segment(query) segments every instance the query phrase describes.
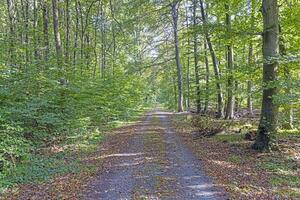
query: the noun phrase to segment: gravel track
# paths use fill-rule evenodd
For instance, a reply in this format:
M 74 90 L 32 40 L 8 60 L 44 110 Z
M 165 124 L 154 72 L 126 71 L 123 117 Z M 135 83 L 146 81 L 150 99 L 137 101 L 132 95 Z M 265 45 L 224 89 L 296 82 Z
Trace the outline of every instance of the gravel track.
M 154 111 L 147 114 L 144 121 L 135 129 L 135 133 L 129 139 L 124 146 L 118 148 L 118 152 L 110 155 L 102 162 L 109 162 L 110 167 L 106 170 L 98 172 L 97 177 L 89 184 L 85 199 L 90 200 L 100 199 L 107 200 L 148 199 L 183 199 L 192 200 L 196 199 L 205 200 L 224 200 L 228 198 L 224 190 L 215 186 L 214 185 L 211 178 L 205 175 L 201 168 L 201 163 L 183 143 L 177 135 L 172 129 L 170 123 L 170 113 L 158 111 Z

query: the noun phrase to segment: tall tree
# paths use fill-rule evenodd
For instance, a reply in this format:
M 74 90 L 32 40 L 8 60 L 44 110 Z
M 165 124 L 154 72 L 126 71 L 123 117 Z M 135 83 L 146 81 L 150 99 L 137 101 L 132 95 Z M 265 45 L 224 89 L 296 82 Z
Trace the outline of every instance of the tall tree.
M 264 60 L 263 73 L 263 82 L 264 86 L 263 93 L 262 105 L 261 116 L 257 135 L 256 140 L 252 147 L 255 149 L 262 151 L 265 150 L 269 150 L 272 148 L 277 127 L 278 117 L 278 106 L 274 99 L 278 92 L 275 81 L 277 80 L 278 63 L 275 59 L 279 54 L 279 21 L 278 4 L 277 0 L 263 0 L 262 4 L 263 22 L 264 31 L 263 32 L 263 56 Z
M 224 103 L 223 97 L 221 81 L 221 77 L 220 72 L 219 65 L 213 45 L 211 41 L 211 36 L 206 27 L 205 30 L 205 36 L 210 53 L 214 70 L 215 77 L 216 81 L 217 97 L 217 106 L 218 104 L 217 111 L 217 116 L 218 118 L 222 118 L 224 116 L 223 101 Z M 207 26 L 207 17 L 205 13 L 205 10 L 203 0 L 200 0 L 201 15 L 202 17 L 203 25 L 206 26 Z
M 9 22 L 9 31 L 10 29 L 9 36 L 9 43 L 10 41 L 9 48 L 9 57 L 10 55 L 9 62 L 12 67 L 13 66 L 15 65 L 15 32 L 16 14 L 15 1 L 13 0 L 7 0 L 7 7 Z
M 200 78 L 198 60 L 198 51 L 197 34 L 195 30 L 193 36 L 194 42 L 193 40 L 194 54 L 194 61 L 195 73 L 196 91 L 196 101 L 197 113 L 200 113 L 201 111 L 201 107 L 200 90 Z M 193 23 L 194 29 L 197 25 L 197 18 L 196 13 L 197 9 L 197 0 L 193 0 Z
M 226 17 L 227 35 L 229 39 L 226 49 L 227 51 L 227 59 L 228 77 L 227 100 L 226 113 L 225 118 L 228 119 L 233 119 L 234 117 L 234 102 L 235 104 L 234 94 L 233 89 L 234 91 L 234 79 L 233 75 L 234 71 L 233 54 L 233 46 L 231 36 L 231 18 L 229 4 L 225 2 Z
M 251 75 L 250 73 L 250 77 L 248 81 L 247 82 L 247 106 L 248 112 L 250 115 L 251 117 L 253 114 L 253 107 L 252 90 L 253 84 L 251 79 Z M 253 56 L 253 45 L 252 38 L 250 38 L 248 54 L 248 65 L 250 68 L 253 67 L 254 63 Z M 250 3 L 250 7 L 249 9 L 251 13 L 251 30 L 255 29 L 254 28 L 255 6 L 255 0 L 250 0 L 249 5 Z
M 43 20 L 43 30 L 44 46 L 45 50 L 44 51 L 44 58 L 47 62 L 48 58 L 49 52 L 49 13 L 47 0 L 43 0 L 42 3 Z
M 33 25 L 32 23 L 33 29 L 33 38 L 34 46 L 33 44 L 34 48 L 34 56 L 35 60 L 39 59 L 38 44 L 38 29 L 37 31 L 38 27 L 38 8 L 37 1 L 35 0 L 33 0 Z
M 73 67 L 74 71 L 75 71 L 77 63 L 77 51 L 78 45 L 79 29 L 79 14 L 80 16 L 79 9 L 79 5 L 78 0 L 75 0 L 75 12 L 76 10 L 75 19 L 75 32 L 74 37 L 73 54 Z
M 187 92 L 186 96 L 187 100 L 187 109 L 189 112 L 190 108 L 190 37 L 188 37 L 187 42 L 187 55 L 188 53 L 187 58 L 186 75 Z M 188 9 L 188 8 L 186 5 L 186 25 L 188 30 L 190 26 L 189 24 Z
M 60 32 L 59 19 L 59 12 L 57 0 L 52 0 L 53 23 L 53 27 L 55 42 L 56 52 L 58 67 L 62 68 L 63 61 L 62 60 L 62 48 Z
M 177 73 L 178 91 L 178 112 L 183 112 L 183 83 L 182 66 L 180 62 L 180 53 L 178 39 L 178 11 L 179 3 L 178 1 L 174 1 L 171 6 L 172 17 L 173 23 L 174 44 L 175 50 L 175 57 L 177 69 Z
M 293 109 L 292 105 L 286 105 L 284 109 L 284 111 L 286 116 L 285 117 L 286 119 L 283 125 L 284 128 L 289 129 L 293 129 L 293 123 L 294 119 L 293 114 Z M 279 40 L 279 52 L 281 57 L 286 56 L 287 54 L 284 37 L 283 38 L 282 28 L 280 24 L 279 26 L 279 35 L 280 33 Z M 283 68 L 284 77 L 287 81 L 288 80 L 291 74 L 287 64 L 283 64 L 282 66 Z M 291 94 L 291 88 L 288 86 L 286 86 L 284 90 L 285 94 L 285 95 L 290 96 Z
M 208 110 L 209 102 L 210 85 L 209 83 L 210 73 L 209 64 L 207 52 L 207 44 L 205 38 L 204 41 L 204 53 L 205 69 L 205 97 L 204 112 L 205 114 Z
M 65 36 L 65 63 L 69 64 L 69 49 L 70 43 L 69 45 L 70 41 L 70 13 L 69 9 L 70 4 L 69 0 L 66 0 L 65 3 L 65 12 L 66 18 L 65 23 L 66 27 L 65 31 L 66 29 Z

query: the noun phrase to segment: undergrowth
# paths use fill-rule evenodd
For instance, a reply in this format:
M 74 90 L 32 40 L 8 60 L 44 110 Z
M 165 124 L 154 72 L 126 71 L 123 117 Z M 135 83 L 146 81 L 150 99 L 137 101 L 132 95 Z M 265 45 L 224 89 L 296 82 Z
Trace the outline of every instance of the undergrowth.
M 84 155 L 94 152 L 99 147 L 99 143 L 104 139 L 106 132 L 134 121 L 144 113 L 149 108 L 140 108 L 142 109 L 135 110 L 129 115 L 123 118 L 120 118 L 98 126 L 89 127 L 87 130 L 79 130 L 78 132 L 74 132 L 62 140 L 59 140 L 55 143 L 47 146 L 43 145 L 37 147 L 29 153 L 27 151 L 18 162 L 18 163 L 4 171 L 0 172 L 0 194 L 5 193 L 8 189 L 16 186 L 20 184 L 30 184 L 41 183 L 51 181 L 54 177 L 69 173 L 92 172 L 95 170 L 95 166 L 83 162 Z

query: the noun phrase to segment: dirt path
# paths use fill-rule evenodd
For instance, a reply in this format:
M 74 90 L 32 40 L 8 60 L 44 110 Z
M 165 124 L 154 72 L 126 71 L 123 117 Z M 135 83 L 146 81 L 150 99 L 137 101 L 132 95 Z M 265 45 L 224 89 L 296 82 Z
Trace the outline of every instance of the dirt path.
M 181 142 L 179 136 L 171 129 L 169 118 L 170 113 L 156 111 L 148 114 L 144 121 L 139 124 L 135 130 L 135 132 L 122 146 L 117 148 L 118 152 L 110 154 L 103 162 L 109 167 L 99 172 L 97 176 L 89 185 L 84 199 L 105 199 L 109 200 L 126 199 L 201 199 L 205 200 L 210 199 L 229 199 L 223 190 L 213 185 L 211 178 L 205 175 L 201 168 L 201 162 L 195 158 L 191 151 Z

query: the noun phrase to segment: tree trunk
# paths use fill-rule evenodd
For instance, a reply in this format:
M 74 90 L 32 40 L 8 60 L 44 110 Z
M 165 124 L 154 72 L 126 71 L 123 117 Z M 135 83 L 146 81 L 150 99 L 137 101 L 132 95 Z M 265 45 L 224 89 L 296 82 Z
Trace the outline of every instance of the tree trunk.
M 263 36 L 263 56 L 264 60 L 263 71 L 263 80 L 264 86 L 263 93 L 262 106 L 261 117 L 258 129 L 258 134 L 255 142 L 252 147 L 260 151 L 269 150 L 273 147 L 274 143 L 274 138 L 276 133 L 278 117 L 278 106 L 274 101 L 274 96 L 276 96 L 278 92 L 275 82 L 277 77 L 278 63 L 272 59 L 278 56 L 279 52 L 279 26 L 278 5 L 277 0 L 263 0 L 262 6 L 263 20 L 264 29 Z
M 218 61 L 216 55 L 211 41 L 211 37 L 208 32 L 209 31 L 205 30 L 205 35 L 208 47 L 211 55 L 214 71 L 216 81 L 217 97 L 217 118 L 221 118 L 224 117 L 223 102 L 223 96 L 221 82 L 221 78 L 220 74 Z M 200 0 L 200 4 L 202 20 L 204 25 L 208 24 L 207 23 L 207 19 L 205 13 L 203 2 L 203 0 Z
M 33 29 L 33 34 L 34 50 L 34 56 L 35 60 L 38 60 L 39 59 L 38 46 L 38 36 L 37 32 L 38 32 L 37 28 L 38 24 L 38 14 L 37 1 L 35 0 L 33 0 L 33 25 L 32 23 Z
M 9 35 L 9 44 L 10 42 L 9 50 L 9 54 L 10 58 L 9 59 L 9 63 L 12 67 L 16 65 L 15 60 L 15 35 L 15 28 L 16 14 L 16 10 L 15 5 L 16 7 L 14 0 L 7 0 L 7 7 L 9 22 L 9 26 L 10 30 Z
M 293 123 L 294 119 L 293 114 L 294 116 L 293 108 L 292 104 L 287 104 L 289 105 L 285 105 L 284 114 L 285 112 L 286 118 L 287 120 L 284 122 L 283 127 L 286 129 L 293 129 L 294 127 Z M 290 79 L 291 73 L 290 75 L 290 71 L 288 67 L 289 66 L 283 66 L 284 68 L 284 77 L 286 80 Z M 288 86 L 286 86 L 284 91 L 285 93 L 285 95 L 290 96 L 291 94 L 291 88 Z
M 75 29 L 74 43 L 73 50 L 74 48 L 73 53 L 73 67 L 74 71 L 76 70 L 77 60 L 77 55 L 78 41 L 79 25 L 79 8 L 78 1 L 76 0 L 75 3 L 76 16 Z
M 187 111 L 190 111 L 190 37 L 188 37 L 187 45 L 188 47 L 186 48 L 188 48 L 187 63 L 186 77 L 187 91 Z M 187 29 L 189 29 L 189 24 L 188 13 L 188 9 L 186 6 L 186 19 Z
M 204 55 L 205 63 L 206 71 L 205 80 L 206 84 L 205 82 L 206 88 L 205 95 L 205 99 L 204 112 L 206 113 L 208 111 L 209 101 L 209 82 L 210 72 L 208 59 L 207 54 L 207 44 L 205 40 L 204 42 Z
M 104 78 L 105 78 L 106 64 L 106 54 L 105 50 L 106 52 L 105 35 L 105 17 L 104 4 L 105 3 L 101 2 L 101 77 Z
M 80 68 L 80 74 L 84 73 L 83 72 L 84 56 L 84 47 L 85 49 L 84 44 L 85 46 L 84 40 L 84 36 L 85 32 L 84 28 L 83 7 L 82 7 L 80 2 L 82 1 L 78 1 L 77 4 L 78 2 L 78 8 L 80 20 L 81 29 L 80 32 L 80 66 L 79 64 Z
M 251 75 L 250 73 L 250 77 L 247 83 L 247 106 L 248 112 L 250 116 L 253 116 L 253 107 L 252 90 L 253 84 L 251 79 Z M 255 67 L 254 66 L 253 57 L 253 44 L 251 38 L 250 40 L 249 47 L 248 60 L 248 64 L 249 68 Z M 255 12 L 254 8 L 255 0 L 251 0 L 251 8 L 250 6 L 251 14 L 251 28 L 253 31 L 254 27 L 254 16 Z
M 253 84 L 251 78 L 249 78 L 249 80 L 247 82 L 247 106 L 248 112 L 250 116 L 253 116 L 253 107 L 252 90 Z M 254 63 L 253 62 L 253 45 L 251 41 L 249 45 L 248 62 L 248 67 L 251 68 L 252 68 Z
M 53 18 L 53 27 L 55 40 L 56 52 L 57 61 L 58 67 L 63 68 L 62 64 L 62 53 L 61 38 L 59 30 L 59 18 L 58 5 L 57 0 L 52 0 Z
M 25 46 L 25 61 L 26 65 L 28 64 L 30 59 L 29 58 L 29 39 L 28 35 L 29 31 L 29 4 L 27 0 L 25 3 L 25 5 L 23 0 L 21 0 L 20 3 L 21 3 L 22 11 L 22 16 L 24 20 L 24 35 L 22 37 L 22 42 Z M 23 39 L 24 37 L 24 41 Z
M 251 80 L 248 80 L 247 83 L 247 95 L 248 93 L 247 102 L 247 106 L 248 112 L 250 116 L 253 116 L 253 106 L 252 93 L 252 89 L 253 85 L 252 87 L 253 84 Z
M 116 50 L 116 35 L 115 26 L 115 22 L 112 22 L 112 35 L 113 45 L 113 49 L 112 58 L 113 56 L 112 63 L 112 75 L 114 75 L 115 68 L 115 64 Z M 113 19 L 115 19 L 114 6 L 112 3 L 112 0 L 109 1 L 111 13 Z
M 238 112 L 240 108 L 241 104 L 241 99 L 237 94 L 237 97 L 236 95 L 234 99 L 235 101 L 234 105 L 235 103 L 234 110 L 236 112 Z M 234 83 L 234 90 L 237 91 L 239 90 L 239 84 L 238 80 L 235 80 Z
M 43 18 L 43 29 L 44 45 L 44 49 L 45 47 L 44 54 L 44 60 L 46 61 L 48 60 L 49 50 L 49 19 L 48 5 L 47 0 L 43 0 L 42 2 Z
M 195 73 L 196 91 L 196 101 L 197 113 L 200 113 L 201 111 L 201 107 L 200 90 L 200 77 L 199 73 L 198 56 L 197 35 L 195 31 L 195 29 L 193 34 L 194 38 L 194 45 L 193 43 L 194 51 L 194 61 Z M 194 28 L 196 27 L 197 23 L 196 14 L 196 10 L 197 0 L 193 0 L 193 24 Z
M 180 61 L 180 53 L 178 41 L 178 10 L 179 4 L 178 2 L 174 2 L 171 6 L 172 11 L 173 27 L 174 37 L 175 55 L 176 64 L 177 68 L 178 94 L 178 112 L 183 112 L 183 84 L 182 71 L 182 67 Z
M 286 119 L 283 125 L 284 128 L 287 129 L 293 129 L 293 109 L 292 105 L 287 104 L 284 109 L 285 119 Z M 279 40 L 279 50 L 280 56 L 286 56 L 287 54 L 286 50 L 285 43 L 282 33 L 282 29 L 280 25 L 279 26 L 279 35 L 280 33 Z M 291 75 L 288 67 L 287 64 L 283 64 L 284 77 L 287 81 L 289 79 Z M 285 86 L 284 93 L 285 91 L 286 96 L 290 96 L 291 94 L 291 89 L 289 86 Z
M 227 90 L 228 90 L 227 98 L 227 102 L 225 119 L 233 119 L 234 117 L 234 104 L 235 102 L 233 90 L 234 90 L 234 80 L 233 75 L 234 71 L 233 56 L 233 49 L 231 39 L 229 36 L 229 43 L 227 46 L 227 58 L 228 78 L 228 86 Z M 228 3 L 225 3 L 226 17 L 227 34 L 231 35 L 231 21 L 230 17 L 231 17 L 229 13 L 230 11 Z
M 94 78 L 96 75 L 96 74 L 98 63 L 97 45 L 98 41 L 98 33 L 97 35 L 98 31 L 99 20 L 100 12 L 100 3 L 101 3 L 100 1 L 97 7 L 97 11 L 96 26 L 94 26 L 94 58 L 95 56 L 94 60 L 95 59 L 93 74 Z
M 65 42 L 65 62 L 68 66 L 69 62 L 69 49 L 70 43 L 69 45 L 70 37 L 70 19 L 69 4 L 69 0 L 65 0 L 66 6 L 65 4 L 66 20 L 66 25 Z

